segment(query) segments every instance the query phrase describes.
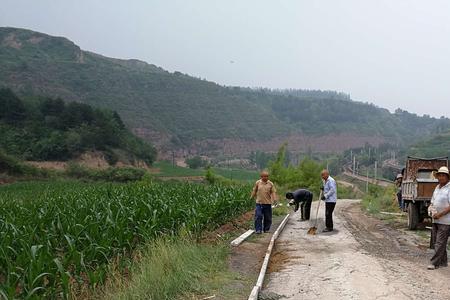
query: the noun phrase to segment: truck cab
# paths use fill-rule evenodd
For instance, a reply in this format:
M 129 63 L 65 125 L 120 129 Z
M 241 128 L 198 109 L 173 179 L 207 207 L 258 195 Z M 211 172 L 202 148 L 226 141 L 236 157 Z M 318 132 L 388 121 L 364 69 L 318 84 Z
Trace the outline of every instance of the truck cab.
M 434 158 L 424 158 L 408 157 L 404 171 L 402 185 L 402 198 L 407 208 L 408 214 L 408 227 L 411 231 L 417 229 L 418 224 L 428 217 L 428 212 L 427 212 L 434 190 L 438 183 L 435 174 L 438 169 L 443 166 L 448 166 L 448 157 Z

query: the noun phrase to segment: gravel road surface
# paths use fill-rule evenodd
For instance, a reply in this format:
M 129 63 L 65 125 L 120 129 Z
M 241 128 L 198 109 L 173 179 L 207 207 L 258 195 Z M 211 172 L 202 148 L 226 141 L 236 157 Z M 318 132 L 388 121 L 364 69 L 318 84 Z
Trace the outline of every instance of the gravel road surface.
M 260 299 L 426 299 L 450 299 L 450 268 L 443 268 L 433 271 L 425 270 L 433 250 L 427 249 L 427 242 L 412 232 L 393 229 L 381 221 L 367 215 L 362 211 L 358 202 L 353 200 L 338 200 L 334 217 L 336 230 L 331 233 L 320 233 L 323 228 L 324 204 L 320 209 L 318 235 L 307 235 L 307 231 L 312 225 L 308 222 L 300 222 L 298 213 L 292 215 L 277 243 L 267 278 Z M 315 214 L 316 201 L 311 209 Z

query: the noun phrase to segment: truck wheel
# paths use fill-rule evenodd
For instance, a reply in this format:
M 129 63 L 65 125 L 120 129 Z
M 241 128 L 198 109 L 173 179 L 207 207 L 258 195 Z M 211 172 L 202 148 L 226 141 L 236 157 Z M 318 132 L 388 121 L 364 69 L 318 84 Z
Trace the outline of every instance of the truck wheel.
M 408 229 L 412 230 L 416 230 L 419 222 L 419 216 L 418 205 L 415 203 L 410 202 L 408 206 Z

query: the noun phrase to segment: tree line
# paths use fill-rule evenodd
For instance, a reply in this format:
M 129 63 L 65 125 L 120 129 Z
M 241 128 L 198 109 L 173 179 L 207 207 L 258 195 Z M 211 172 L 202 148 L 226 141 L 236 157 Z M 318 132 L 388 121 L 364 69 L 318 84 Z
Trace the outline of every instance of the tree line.
M 4 152 L 25 160 L 67 160 L 75 158 L 87 151 L 100 151 L 104 153 L 108 161 L 112 164 L 123 158 L 131 162 L 136 159 L 143 160 L 150 165 L 155 159 L 156 153 L 154 147 L 135 136 L 126 128 L 121 118 L 117 112 L 94 108 L 86 104 L 75 102 L 66 103 L 61 98 L 38 98 L 34 100 L 24 100 L 20 98 L 9 89 L 5 88 L 0 90 L 0 147 Z

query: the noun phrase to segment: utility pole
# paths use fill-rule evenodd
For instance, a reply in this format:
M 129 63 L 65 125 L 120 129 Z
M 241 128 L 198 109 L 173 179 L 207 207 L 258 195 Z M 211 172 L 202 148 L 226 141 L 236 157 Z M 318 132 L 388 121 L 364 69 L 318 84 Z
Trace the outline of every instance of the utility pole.
M 353 175 L 355 175 L 356 169 L 356 158 L 357 157 L 353 156 L 353 169 L 352 167 L 353 171 Z
M 369 189 L 369 171 L 367 168 L 367 173 L 366 177 L 367 175 L 366 180 L 366 193 L 368 193 Z
M 172 152 L 172 167 L 175 167 L 175 154 L 173 149 Z
M 234 179 L 233 178 L 233 172 L 231 164 L 231 160 L 233 156 L 233 154 L 231 148 L 230 148 L 229 152 L 229 156 L 227 160 L 228 170 L 230 173 L 230 180 Z
M 375 177 L 374 175 L 375 179 L 375 183 L 377 180 L 377 169 L 378 165 L 377 167 L 377 161 L 375 161 Z

